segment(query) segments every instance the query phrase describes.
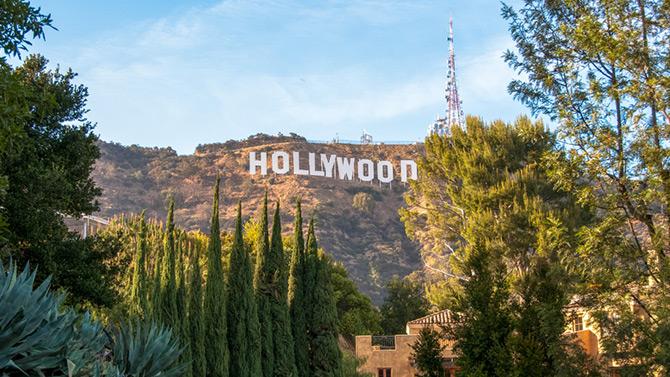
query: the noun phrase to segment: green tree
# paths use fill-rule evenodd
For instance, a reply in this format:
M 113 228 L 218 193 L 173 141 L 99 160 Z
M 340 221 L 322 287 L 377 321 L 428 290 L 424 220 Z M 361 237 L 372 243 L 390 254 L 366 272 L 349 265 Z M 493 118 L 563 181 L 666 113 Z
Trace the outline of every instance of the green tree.
M 290 263 L 289 274 L 288 299 L 291 318 L 292 333 L 294 342 L 294 352 L 296 368 L 299 377 L 309 377 L 309 345 L 307 335 L 307 330 L 305 298 L 306 293 L 305 280 L 305 246 L 303 234 L 303 229 L 301 205 L 300 201 L 296 202 L 296 212 L 294 224 L 294 245 Z
M 470 252 L 485 252 L 496 257 L 487 258 L 489 271 L 503 270 L 510 288 L 509 303 L 513 318 L 514 338 L 505 347 L 512 350 L 516 367 L 526 375 L 553 375 L 582 369 L 581 365 L 570 365 L 566 356 L 570 348 L 562 337 L 565 327 L 564 308 L 574 290 L 575 277 L 570 275 L 561 261 L 573 257 L 577 228 L 587 220 L 589 214 L 578 207 L 571 193 L 555 187 L 542 163 L 544 157 L 554 151 L 555 139 L 541 124 L 522 117 L 511 125 L 498 121 L 486 124 L 478 118 L 468 117 L 465 130 L 454 126 L 449 138 L 432 135 L 426 141 L 426 156 L 418 162 L 425 179 L 412 185 L 407 209 L 401 213 L 411 235 L 427 241 L 428 253 L 440 255 L 450 263 L 439 267 L 455 297 L 463 293 L 473 268 L 466 263 Z M 496 287 L 483 285 L 482 297 L 493 297 Z M 468 333 L 473 339 L 457 338 L 456 342 L 480 342 L 477 332 Z M 461 322 L 466 326 L 478 326 L 477 322 L 466 316 Z M 496 333 L 490 333 L 492 338 L 483 343 L 494 347 L 497 343 Z M 461 302 L 456 308 L 462 310 L 469 308 Z M 482 251 L 471 248 L 476 244 Z
M 228 344 L 230 352 L 230 377 L 254 377 L 262 375 L 260 347 L 260 326 L 254 293 L 251 263 L 243 241 L 241 205 L 239 203 L 234 238 L 230 259 L 228 308 Z
M 175 251 L 178 256 L 177 263 L 178 278 L 177 282 L 176 299 L 176 316 L 173 327 L 183 347 L 181 358 L 182 363 L 185 364 L 184 377 L 193 377 L 192 362 L 193 357 L 191 345 L 190 322 L 187 303 L 187 287 L 186 274 L 187 270 L 186 255 L 186 237 L 184 232 L 180 231 L 176 238 Z
M 190 336 L 192 359 L 192 369 L 194 377 L 206 377 L 206 362 L 205 339 L 207 335 L 204 326 L 202 287 L 202 277 L 200 265 L 200 245 L 196 244 L 192 247 L 191 254 L 191 270 L 189 298 L 189 314 Z
M 510 294 L 503 264 L 491 261 L 497 256 L 480 243 L 469 245 L 462 268 L 468 278 L 462 282 L 462 294 L 458 296 L 455 309 L 461 319 L 460 323 L 449 327 L 449 334 L 455 341 L 454 350 L 458 355 L 457 364 L 461 368 L 460 373 L 465 376 L 499 376 L 512 375 L 513 361 L 510 340 L 513 329 L 513 320 L 510 305 Z
M 381 321 L 381 315 L 379 311 L 372 303 L 368 296 L 360 292 L 354 282 L 349 278 L 346 270 L 341 263 L 335 263 L 331 261 L 332 281 L 337 308 L 338 316 L 338 333 L 352 340 L 356 335 L 373 334 L 379 334 L 382 332 Z
M 518 52 L 506 52 L 506 61 L 525 78 L 510 82 L 509 91 L 534 112 L 547 115 L 557 122 L 562 147 L 547 158 L 551 178 L 558 187 L 575 195 L 582 206 L 598 209 L 598 216 L 580 230 L 573 268 L 583 274 L 582 304 L 588 307 L 602 331 L 601 338 L 605 357 L 622 365 L 621 374 L 647 375 L 669 373 L 670 367 L 667 356 L 670 352 L 667 334 L 670 326 L 670 238 L 667 225 L 670 219 L 670 172 L 667 128 L 670 124 L 670 46 L 667 42 L 667 34 L 670 27 L 668 2 L 661 0 L 624 0 L 620 1 L 588 0 L 557 2 L 527 1 L 517 10 L 509 6 L 503 6 L 503 15 L 508 21 Z
M 420 331 L 417 341 L 411 345 L 412 350 L 411 359 L 415 367 L 418 371 L 417 377 L 445 377 L 445 370 L 442 364 L 443 363 L 442 352 L 445 347 L 441 342 L 441 335 L 432 328 L 426 327 Z
M 310 285 L 311 289 L 309 308 L 311 312 L 309 316 L 310 370 L 311 376 L 320 377 L 342 377 L 342 355 L 338 344 L 337 321 L 337 311 L 331 278 L 329 261 L 318 248 L 314 228 L 313 219 L 310 223 L 307 241 L 307 258 L 310 262 L 306 264 L 312 271 L 314 285 Z
M 429 304 L 423 294 L 423 290 L 420 284 L 406 279 L 401 279 L 397 277 L 393 277 L 386 285 L 386 296 L 385 301 L 380 310 L 382 318 L 381 323 L 381 327 L 385 334 L 401 334 L 405 332 L 406 323 L 410 321 L 424 316 L 428 314 Z
M 143 211 L 140 216 L 139 228 L 137 232 L 136 241 L 136 247 L 135 256 L 133 264 L 133 274 L 131 292 L 131 312 L 139 316 L 146 318 L 148 314 L 147 291 L 148 287 L 146 275 L 147 240 L 147 233 L 145 217 L 145 212 Z
M 257 233 L 258 238 L 255 242 L 256 250 L 256 259 L 254 277 L 254 283 L 257 306 L 261 332 L 261 352 L 263 377 L 274 377 L 274 334 L 272 312 L 270 297 L 272 290 L 271 282 L 269 280 L 271 276 L 271 262 L 268 225 L 267 193 L 266 191 L 261 213 L 260 226 L 260 232 Z
M 206 375 L 214 377 L 228 377 L 229 360 L 226 315 L 226 287 L 222 262 L 221 241 L 219 221 L 219 192 L 220 178 L 217 177 L 214 189 L 214 195 L 212 211 L 210 237 L 208 247 L 207 259 L 208 263 L 204 302 L 205 351 L 206 359 Z
M 175 245 L 174 212 L 174 199 L 170 197 L 164 235 L 163 254 L 160 281 L 161 318 L 164 324 L 177 328 L 178 323 L 177 306 L 176 262 L 177 260 Z

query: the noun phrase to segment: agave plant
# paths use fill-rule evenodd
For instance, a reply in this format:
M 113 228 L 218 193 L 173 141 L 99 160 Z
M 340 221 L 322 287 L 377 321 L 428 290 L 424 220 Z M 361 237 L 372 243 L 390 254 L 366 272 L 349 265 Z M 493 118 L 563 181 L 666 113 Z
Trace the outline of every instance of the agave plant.
M 11 260 L 7 269 L 0 262 L 0 329 L 0 375 L 5 376 L 19 375 L 24 376 L 83 376 L 90 375 L 94 364 L 105 345 L 105 341 L 101 325 L 91 319 L 88 313 L 81 318 L 71 309 L 63 308 L 64 295 L 49 292 L 50 281 L 49 277 L 34 290 L 35 273 L 27 265 L 20 274 Z
M 160 327 L 153 323 L 134 322 L 121 324 L 114 332 L 112 350 L 113 356 L 111 362 L 104 369 L 104 373 L 98 372 L 95 376 L 114 377 L 128 377 L 132 376 L 153 377 L 175 377 L 182 376 L 187 366 L 179 360 L 182 350 L 178 342 L 172 335 L 171 331 L 164 327 Z

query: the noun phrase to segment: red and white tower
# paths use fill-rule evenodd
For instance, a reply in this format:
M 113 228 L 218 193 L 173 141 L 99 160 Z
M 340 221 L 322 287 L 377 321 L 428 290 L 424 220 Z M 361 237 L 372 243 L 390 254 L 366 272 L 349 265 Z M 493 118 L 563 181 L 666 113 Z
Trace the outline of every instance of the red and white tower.
M 455 57 L 453 33 L 453 21 L 450 17 L 449 27 L 450 26 L 448 41 L 449 43 L 449 50 L 448 69 L 445 94 L 445 98 L 447 103 L 447 108 L 445 117 L 438 117 L 434 123 L 430 127 L 430 132 L 434 132 L 443 135 L 449 135 L 451 126 L 456 125 L 465 128 L 465 119 L 460 98 L 458 92 L 456 77 Z

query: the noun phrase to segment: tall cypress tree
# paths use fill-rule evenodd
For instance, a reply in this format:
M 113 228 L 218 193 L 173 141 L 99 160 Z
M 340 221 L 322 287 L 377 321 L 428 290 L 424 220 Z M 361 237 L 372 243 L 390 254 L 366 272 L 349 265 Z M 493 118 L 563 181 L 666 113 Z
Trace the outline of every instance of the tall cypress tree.
M 289 290 L 288 294 L 289 306 L 294 344 L 294 354 L 297 372 L 299 377 L 309 377 L 309 345 L 307 335 L 307 330 L 305 298 L 305 245 L 303 236 L 301 204 L 299 200 L 296 204 L 296 212 L 294 226 L 294 240 L 295 246 L 291 257 L 289 275 Z
M 202 278 L 200 266 L 200 244 L 195 244 L 191 252 L 191 273 L 190 284 L 189 307 L 189 315 L 190 335 L 192 359 L 192 372 L 194 377 L 206 377 L 205 337 L 203 312 L 202 291 Z
M 273 218 L 273 223 L 269 262 L 270 272 L 269 278 L 271 295 L 269 297 L 271 305 L 271 313 L 273 321 L 274 377 L 297 376 L 294 354 L 294 348 L 288 303 L 287 293 L 288 289 L 288 280 L 287 267 L 285 261 L 281 232 L 280 206 L 277 202 Z
M 238 204 L 238 209 L 235 234 L 230 259 L 228 309 L 227 317 L 228 321 L 228 343 L 230 354 L 230 377 L 255 377 L 261 375 L 260 333 L 256 303 L 254 295 L 253 280 L 250 260 L 244 246 L 242 227 L 241 204 Z
M 178 333 L 183 349 L 180 359 L 186 364 L 186 369 L 183 373 L 183 377 L 192 377 L 192 366 L 190 362 L 192 358 L 192 353 L 190 341 L 190 327 L 188 314 L 186 285 L 185 274 L 186 267 L 185 258 L 185 234 L 181 231 L 176 244 L 176 251 L 178 255 L 177 267 L 179 277 L 177 284 L 176 310 L 177 316 L 175 319 L 177 328 L 172 330 Z
M 261 332 L 261 347 L 262 367 L 263 377 L 274 377 L 274 340 L 273 323 L 270 298 L 271 292 L 268 277 L 270 274 L 270 257 L 268 227 L 267 191 L 266 191 L 261 216 L 261 231 L 259 235 L 259 239 L 256 243 L 256 263 L 254 275 L 254 283 L 258 308 L 258 314 Z
M 144 317 L 148 315 L 147 293 L 148 283 L 147 285 L 146 267 L 147 245 L 147 233 L 145 217 L 145 213 L 143 210 L 140 217 L 138 233 L 136 239 L 136 252 L 133 267 L 133 273 L 131 293 L 131 312 L 137 316 Z
M 309 322 L 310 330 L 309 334 L 310 348 L 310 375 L 317 377 L 342 377 L 342 367 L 341 363 L 342 357 L 338 344 L 337 321 L 337 311 L 333 288 L 329 261 L 323 253 L 319 252 L 312 219 L 310 223 L 308 238 L 308 252 L 307 257 L 310 262 L 306 266 L 314 270 L 311 274 L 314 279 L 311 296 Z
M 161 305 L 162 301 L 161 282 L 161 268 L 163 256 L 163 248 L 159 246 L 155 247 L 156 243 L 152 243 L 155 256 L 153 261 L 151 291 L 151 295 L 150 299 L 151 307 L 150 314 L 151 320 L 160 323 L 163 316 L 162 315 Z M 152 238 L 155 238 L 156 234 L 152 234 Z
M 217 377 L 227 377 L 229 360 L 227 340 L 226 305 L 226 291 L 222 261 L 219 219 L 219 194 L 220 178 L 217 177 L 215 186 L 211 222 L 211 229 L 208 247 L 208 267 L 204 301 L 206 368 L 206 376 Z
M 160 282 L 161 286 L 161 319 L 164 324 L 172 326 L 173 329 L 178 327 L 177 320 L 177 299 L 176 276 L 176 261 L 174 219 L 174 199 L 170 197 L 168 208 L 167 218 L 164 236 L 164 250 L 161 271 L 161 278 Z

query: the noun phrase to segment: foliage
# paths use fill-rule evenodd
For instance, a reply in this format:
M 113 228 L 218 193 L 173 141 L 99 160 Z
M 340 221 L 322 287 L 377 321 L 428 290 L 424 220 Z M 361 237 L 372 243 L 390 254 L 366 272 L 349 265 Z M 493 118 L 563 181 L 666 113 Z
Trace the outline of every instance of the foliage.
M 271 264 L 267 210 L 268 201 L 266 192 L 260 216 L 260 228 L 255 241 L 256 253 L 256 261 L 254 275 L 254 284 L 258 310 L 258 314 L 261 330 L 261 352 L 263 377 L 271 377 L 274 373 L 274 337 L 272 311 L 272 306 L 270 298 L 272 287 L 269 280 L 271 277 Z
M 283 247 L 281 232 L 280 211 L 279 203 L 277 203 L 273 218 L 273 223 L 270 250 L 270 258 L 268 258 L 269 275 L 267 281 L 267 288 L 270 295 L 269 299 L 271 306 L 272 325 L 273 335 L 274 365 L 275 375 L 286 376 L 296 376 L 297 372 L 295 363 L 294 348 L 288 303 L 288 267 Z
M 343 351 L 342 368 L 342 377 L 375 377 L 370 373 L 362 372 L 358 369 L 363 365 L 363 361 L 359 359 L 353 354 L 349 352 Z
M 510 82 L 509 91 L 535 113 L 546 114 L 557 121 L 561 149 L 548 155 L 545 161 L 554 185 L 573 194 L 584 207 L 598 209 L 598 217 L 579 231 L 579 241 L 572 267 L 583 279 L 580 304 L 589 308 L 602 332 L 601 340 L 606 357 L 622 365 L 619 371 L 622 375 L 655 375 L 669 373 L 667 331 L 670 325 L 670 237 L 668 231 L 670 216 L 670 167 L 668 163 L 668 127 L 670 123 L 670 79 L 668 2 L 661 0 L 575 0 L 560 2 L 528 0 L 518 10 L 508 6 L 503 6 L 503 15 L 508 21 L 518 52 L 506 52 L 506 61 L 525 78 Z
M 578 207 L 571 193 L 555 187 L 542 163 L 543 157 L 554 150 L 555 140 L 541 123 L 522 117 L 510 125 L 499 121 L 486 124 L 478 118 L 467 117 L 465 129 L 453 126 L 450 138 L 432 135 L 426 141 L 426 157 L 419 160 L 419 168 L 426 178 L 411 185 L 407 209 L 401 213 L 411 235 L 423 241 L 428 260 L 446 260 L 449 264 L 433 267 L 446 278 L 446 289 L 457 299 L 447 305 L 463 316 L 455 342 L 463 354 L 460 362 L 466 374 L 509 373 L 509 368 L 515 368 L 526 375 L 554 375 L 583 369 L 583 365 L 571 365 L 565 356 L 570 344 L 564 340 L 565 318 L 564 308 L 568 303 L 578 278 L 568 273 L 564 262 L 572 257 L 577 228 L 589 219 L 589 213 Z M 492 357 L 489 361 L 482 353 Z M 515 360 L 510 366 L 507 360 Z
M 176 264 L 177 258 L 175 244 L 174 215 L 174 199 L 170 197 L 169 201 L 167 218 L 165 226 L 162 263 L 161 267 L 160 282 L 160 299 L 159 318 L 167 325 L 176 328 L 178 324 L 177 311 L 177 297 Z
M 382 329 L 385 334 L 401 334 L 405 333 L 406 323 L 410 321 L 424 316 L 428 314 L 429 304 L 423 294 L 423 290 L 420 284 L 406 279 L 401 279 L 395 276 L 386 284 L 387 294 L 385 301 L 380 310 L 381 314 L 381 325 Z
M 261 375 L 260 328 L 256 303 L 253 286 L 252 268 L 249 256 L 243 241 L 241 203 L 238 210 L 233 244 L 230 259 L 228 309 L 227 315 L 228 321 L 228 343 L 230 354 L 230 377 L 255 377 Z
M 202 280 L 200 264 L 200 247 L 196 244 L 191 251 L 191 272 L 189 281 L 190 285 L 189 296 L 189 316 L 191 351 L 193 359 L 192 362 L 192 371 L 194 377 L 204 377 L 206 373 L 205 342 L 206 333 L 204 327 Z
M 219 192 L 220 178 L 217 177 L 214 192 L 211 221 L 210 240 L 208 245 L 207 258 L 208 263 L 204 302 L 205 345 L 206 363 L 206 372 L 208 376 L 217 377 L 228 377 L 229 356 L 227 340 L 226 299 L 226 287 L 222 262 L 220 230 L 219 225 Z
M 0 44 L 6 56 L 20 56 L 20 51 L 27 51 L 27 46 L 31 45 L 30 39 L 37 39 L 44 38 L 44 29 L 51 26 L 52 20 L 50 15 L 42 14 L 40 8 L 32 7 L 28 1 L 18 0 L 3 0 L 0 4 Z
M 411 345 L 412 350 L 411 359 L 415 367 L 418 371 L 417 377 L 445 377 L 445 371 L 442 364 L 443 360 L 442 356 L 442 352 L 445 347 L 441 342 L 441 337 L 439 333 L 433 329 L 425 326 L 420 332 L 417 341 Z
M 513 330 L 513 319 L 509 303 L 510 295 L 508 284 L 506 280 L 506 271 L 501 263 L 493 263 L 492 259 L 499 257 L 481 244 L 468 245 L 469 250 L 462 265 L 468 278 L 462 284 L 462 294 L 458 296 L 454 309 L 461 321 L 466 321 L 463 326 L 455 326 L 449 327 L 449 334 L 455 341 L 454 350 L 459 356 L 457 362 L 464 376 L 498 376 L 511 375 L 513 368 L 512 350 L 509 343 Z
M 364 192 L 360 192 L 355 194 L 353 198 L 352 207 L 362 212 L 368 213 L 372 213 L 374 209 L 375 203 L 372 195 L 368 193 Z
M 381 321 L 381 315 L 379 311 L 372 303 L 369 297 L 360 292 L 353 281 L 349 279 L 347 272 L 342 264 L 329 261 L 331 268 L 331 277 L 338 314 L 338 332 L 342 335 L 351 338 L 357 335 L 370 334 L 379 334 L 382 332 Z
M 183 376 L 185 365 L 180 362 L 181 347 L 168 328 L 159 327 L 152 323 L 137 323 L 122 323 L 114 332 L 114 340 L 112 346 L 112 358 L 111 365 L 101 368 L 104 372 L 104 376 L 117 377 L 145 376 L 150 377 L 172 377 Z
M 305 301 L 308 290 L 305 284 L 305 246 L 303 234 L 302 210 L 300 201 L 296 202 L 296 212 L 294 224 L 294 238 L 289 270 L 288 295 L 288 300 L 291 319 L 292 332 L 294 343 L 294 354 L 297 372 L 299 377 L 309 377 L 309 346 L 307 334 L 307 326 L 306 317 L 308 308 L 305 305 Z
M 102 376 L 106 377 L 129 376 L 181 376 L 181 367 L 178 363 L 180 349 L 168 330 L 158 328 L 152 324 L 138 324 L 133 327 L 124 326 L 114 331 L 111 339 L 106 336 L 100 323 L 91 319 L 88 313 L 80 316 L 72 309 L 63 306 L 63 295 L 49 292 L 50 281 L 49 277 L 34 290 L 36 274 L 27 267 L 19 274 L 13 260 L 7 269 L 0 263 L 0 307 L 7 309 L 0 312 L 0 373 L 4 376 Z M 107 360 L 104 355 L 106 349 L 111 350 L 111 360 Z
M 339 377 L 342 373 L 342 356 L 338 345 L 337 322 L 337 313 L 331 277 L 330 265 L 323 252 L 318 249 L 313 219 L 309 226 L 306 248 L 307 252 L 306 256 L 309 279 L 307 284 L 312 288 L 308 295 L 307 306 L 311 312 L 307 315 L 309 329 L 308 329 L 310 349 L 310 375 L 317 377 Z

